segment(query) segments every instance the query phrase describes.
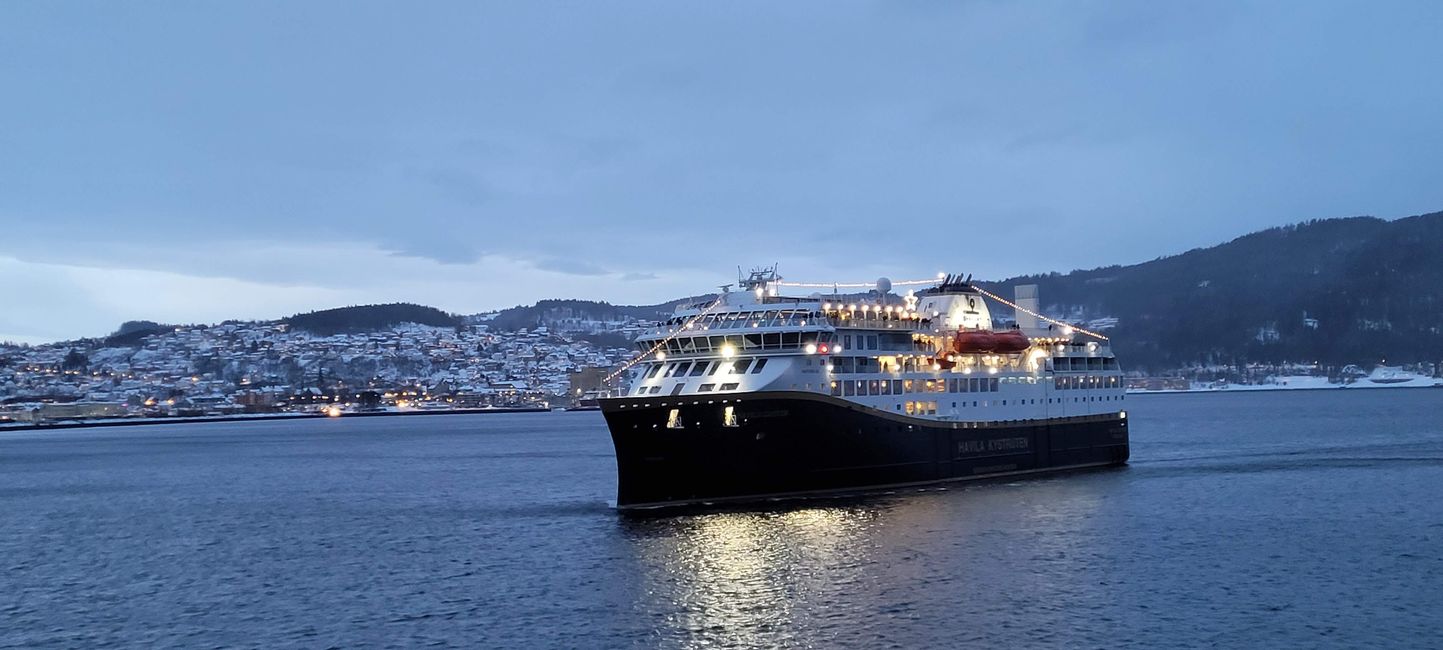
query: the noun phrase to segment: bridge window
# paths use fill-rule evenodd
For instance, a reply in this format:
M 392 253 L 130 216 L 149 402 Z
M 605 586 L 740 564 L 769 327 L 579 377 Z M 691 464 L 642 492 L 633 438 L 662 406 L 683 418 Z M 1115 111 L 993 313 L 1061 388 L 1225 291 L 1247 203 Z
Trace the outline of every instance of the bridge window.
M 757 360 L 755 365 L 750 372 L 753 374 L 757 374 L 761 372 L 768 362 L 768 358 L 761 358 Z
M 706 370 L 709 365 L 707 362 L 697 362 L 691 371 L 689 376 L 701 376 Z

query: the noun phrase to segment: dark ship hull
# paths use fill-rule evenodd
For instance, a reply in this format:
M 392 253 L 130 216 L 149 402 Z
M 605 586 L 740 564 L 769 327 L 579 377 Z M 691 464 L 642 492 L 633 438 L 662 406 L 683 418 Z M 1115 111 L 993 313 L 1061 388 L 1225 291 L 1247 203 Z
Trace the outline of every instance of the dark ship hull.
M 1016 422 L 980 423 L 935 421 L 877 410 L 818 393 L 762 392 L 708 399 L 642 397 L 605 399 L 600 402 L 615 445 L 618 469 L 617 508 L 630 509 L 851 492 L 952 481 L 1125 464 L 1130 454 L 1126 415 L 1116 413 Z M 727 426 L 725 409 L 732 406 L 733 426 Z

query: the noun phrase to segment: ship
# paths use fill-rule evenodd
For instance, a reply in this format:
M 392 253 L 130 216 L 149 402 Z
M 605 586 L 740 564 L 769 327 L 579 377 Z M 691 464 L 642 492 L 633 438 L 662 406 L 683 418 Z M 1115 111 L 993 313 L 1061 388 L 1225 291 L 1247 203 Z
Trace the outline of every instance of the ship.
M 617 390 L 598 400 L 614 444 L 618 476 L 616 506 L 620 511 L 843 494 L 1124 465 L 1130 456 L 1124 379 L 1108 338 L 1038 313 L 1036 285 L 1016 286 L 1013 302 L 991 293 L 959 274 L 944 274 L 933 280 L 897 283 L 881 278 L 870 291 L 844 295 L 837 283 L 828 295 L 785 296 L 792 286 L 770 267 L 739 275 L 737 286 L 727 285 L 716 298 L 678 306 L 670 317 L 643 331 L 635 342 L 639 356 L 620 371 Z M 994 322 L 989 301 L 1012 307 L 1014 320 Z M 918 286 L 899 296 L 901 285 Z

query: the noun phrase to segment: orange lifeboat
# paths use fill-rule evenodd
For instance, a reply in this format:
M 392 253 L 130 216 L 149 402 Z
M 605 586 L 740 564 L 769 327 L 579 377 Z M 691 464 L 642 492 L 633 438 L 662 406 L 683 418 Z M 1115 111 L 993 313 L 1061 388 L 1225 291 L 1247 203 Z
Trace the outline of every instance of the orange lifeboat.
M 988 330 L 963 330 L 958 332 L 953 341 L 954 351 L 961 354 L 969 354 L 991 352 L 996 348 L 997 341 L 994 333 Z
M 1016 330 L 1010 330 L 1003 332 L 995 333 L 994 336 L 995 343 L 993 348 L 995 352 L 1009 354 L 1023 352 L 1032 346 L 1027 336 L 1020 331 Z

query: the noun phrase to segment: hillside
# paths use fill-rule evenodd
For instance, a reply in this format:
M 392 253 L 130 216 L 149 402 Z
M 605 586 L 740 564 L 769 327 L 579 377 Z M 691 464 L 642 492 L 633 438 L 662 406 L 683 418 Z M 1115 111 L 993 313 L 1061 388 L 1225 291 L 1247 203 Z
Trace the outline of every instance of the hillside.
M 1080 319 L 1116 317 L 1119 324 L 1109 332 L 1121 356 L 1134 367 L 1167 368 L 1195 362 L 1316 361 L 1336 364 L 1386 360 L 1392 363 L 1443 360 L 1443 216 L 1443 212 L 1390 221 L 1366 217 L 1322 220 L 1262 231 L 1216 246 L 1137 264 L 978 283 L 1002 296 L 1011 296 L 1013 285 L 1038 283 L 1045 313 Z
M 460 318 L 434 308 L 406 303 L 394 303 L 378 305 L 355 306 L 317 311 L 292 316 L 281 320 L 293 328 L 324 336 L 342 333 L 380 330 L 402 323 L 413 323 L 441 327 L 455 327 L 461 324 Z
M 695 296 L 653 305 L 626 306 L 597 301 L 574 299 L 554 299 L 542 300 L 533 305 L 512 307 L 498 312 L 488 320 L 491 329 L 501 331 L 513 331 L 551 325 L 560 321 L 572 320 L 599 321 L 620 321 L 627 317 L 645 320 L 658 320 L 669 316 L 678 304 L 702 300 L 712 296 Z

